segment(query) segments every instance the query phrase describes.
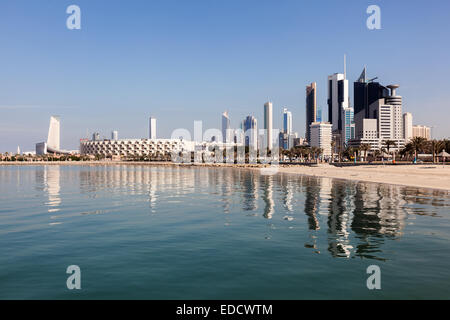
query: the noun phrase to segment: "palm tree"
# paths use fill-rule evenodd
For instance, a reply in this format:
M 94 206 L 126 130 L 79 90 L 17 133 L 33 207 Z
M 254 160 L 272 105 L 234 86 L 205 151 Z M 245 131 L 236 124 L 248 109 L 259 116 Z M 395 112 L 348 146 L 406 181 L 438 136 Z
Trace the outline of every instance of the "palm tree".
M 385 139 L 384 144 L 386 147 L 388 154 L 390 154 L 390 149 L 392 146 L 396 146 L 396 141 L 390 140 L 386 140 Z
M 417 153 L 422 151 L 427 140 L 426 138 L 420 137 L 414 137 L 411 141 L 412 146 L 415 154 L 415 162 L 417 159 Z
M 364 143 L 360 145 L 359 150 L 364 152 L 364 161 L 368 160 L 367 159 L 367 152 L 370 151 L 371 147 L 369 144 L 366 144 Z

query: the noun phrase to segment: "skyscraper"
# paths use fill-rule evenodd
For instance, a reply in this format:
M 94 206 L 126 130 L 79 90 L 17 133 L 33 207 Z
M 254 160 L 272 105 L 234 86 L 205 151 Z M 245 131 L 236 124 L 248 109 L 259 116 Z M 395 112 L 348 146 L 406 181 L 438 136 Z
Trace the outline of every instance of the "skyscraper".
M 404 139 L 403 119 L 402 116 L 402 97 L 397 95 L 396 91 L 399 87 L 399 85 L 394 84 L 386 86 L 390 89 L 390 93 L 385 99 L 385 104 L 391 105 L 393 118 L 393 140 L 399 140 Z
M 268 102 L 264 104 L 264 129 L 266 130 L 265 135 L 266 133 L 266 145 L 264 146 L 270 150 L 272 149 L 273 143 L 273 136 L 272 138 L 273 130 L 273 106 L 272 102 Z
M 363 119 L 374 119 L 373 114 L 370 114 L 369 110 L 369 106 L 379 99 L 383 99 L 389 95 L 388 89 L 377 82 L 367 81 L 367 71 L 365 67 L 359 79 L 354 83 L 354 108 L 355 126 L 355 130 L 358 134 L 363 131 Z
M 243 129 L 245 133 L 245 146 L 249 146 L 250 149 L 255 150 L 256 150 L 258 146 L 257 141 L 258 133 L 257 120 L 255 117 L 251 116 L 247 116 L 243 123 Z
M 151 140 L 156 139 L 157 139 L 156 134 L 156 118 L 152 117 L 150 117 L 149 122 L 149 137 Z
M 318 122 L 322 122 L 322 108 L 318 107 L 316 117 L 316 121 Z
M 112 131 L 111 134 L 111 140 L 116 141 L 118 140 L 118 131 Z
M 231 141 L 230 120 L 230 119 L 227 111 L 224 111 L 222 115 L 222 138 L 224 143 L 232 142 Z
M 344 121 L 342 134 L 343 138 L 341 142 L 347 145 L 350 139 L 354 139 L 355 137 L 355 132 L 354 113 L 354 109 L 350 107 L 343 109 L 343 123 Z
M 407 142 L 412 139 L 413 135 L 413 117 L 411 113 L 407 112 L 403 114 L 403 120 L 404 134 L 404 138 L 406 141 Z
M 343 109 L 348 108 L 349 106 L 348 82 L 345 78 L 345 74 L 336 73 L 328 77 L 328 103 L 329 121 L 332 125 L 332 129 L 333 133 L 341 133 L 343 129 Z
M 315 82 L 314 82 L 310 84 L 312 85 L 307 86 L 306 89 L 306 128 L 305 137 L 309 144 L 310 140 L 310 124 L 317 121 L 317 86 Z
M 292 133 L 292 113 L 286 108 L 284 108 L 283 111 L 283 132 L 288 135 Z
M 60 150 L 60 117 L 58 116 L 51 116 L 47 142 L 48 149 L 49 148 L 56 150 Z

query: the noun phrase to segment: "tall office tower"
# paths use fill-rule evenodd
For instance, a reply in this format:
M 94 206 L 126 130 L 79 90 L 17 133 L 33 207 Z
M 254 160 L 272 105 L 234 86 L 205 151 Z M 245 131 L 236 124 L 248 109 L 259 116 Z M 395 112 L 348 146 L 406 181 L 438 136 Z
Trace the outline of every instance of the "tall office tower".
M 310 136 L 311 140 L 310 145 L 313 147 L 318 147 L 322 149 L 324 157 L 330 157 L 332 154 L 332 149 L 331 145 L 332 139 L 332 124 L 328 123 L 320 122 L 315 122 L 310 125 Z
M 342 133 L 343 138 L 342 141 L 346 146 L 350 140 L 355 138 L 355 131 L 354 114 L 354 110 L 352 107 L 348 107 L 343 109 L 343 116 L 342 116 L 344 124 L 343 125 L 344 127 Z
M 290 134 L 292 133 L 292 113 L 286 108 L 284 108 L 283 111 L 283 132 L 289 135 Z
M 149 140 L 150 138 L 152 140 L 157 139 L 156 134 L 156 118 L 152 117 L 150 117 L 149 120 Z
M 332 125 L 333 133 L 341 133 L 343 129 L 343 124 L 344 122 L 342 118 L 343 109 L 349 107 L 349 95 L 348 80 L 345 79 L 345 74 L 337 73 L 328 77 L 328 101 L 329 121 Z
M 366 69 L 365 67 L 359 78 L 354 84 L 354 107 L 355 129 L 356 132 L 363 132 L 363 119 L 373 119 L 373 115 L 369 115 L 369 106 L 376 101 L 384 98 L 389 95 L 388 89 L 376 82 L 368 81 L 366 75 Z
M 250 149 L 255 150 L 258 148 L 258 131 L 257 120 L 255 117 L 251 116 L 247 116 L 243 123 L 243 129 L 245 133 L 245 146 L 249 146 Z
M 112 131 L 111 136 L 111 140 L 116 141 L 118 140 L 118 131 Z
M 227 111 L 224 111 L 222 115 L 222 138 L 224 143 L 232 142 L 231 141 L 230 119 Z
M 317 86 L 315 82 L 314 82 L 310 84 L 312 85 L 307 86 L 306 89 L 306 128 L 305 137 L 308 142 L 310 142 L 310 124 L 317 121 Z
M 316 122 L 322 122 L 322 108 L 318 107 L 316 117 Z
M 413 135 L 412 129 L 413 125 L 413 117 L 411 113 L 407 112 L 403 114 L 403 122 L 404 134 L 404 138 L 406 141 L 407 142 L 412 139 Z
M 273 106 L 272 102 L 268 102 L 264 104 L 264 128 L 266 131 L 266 147 L 270 150 L 272 150 L 273 142 L 273 135 L 272 137 L 273 131 Z
M 58 116 L 51 116 L 49 129 L 47 143 L 48 148 L 59 150 L 60 148 L 60 117 Z
M 403 125 L 402 110 L 402 97 L 397 95 L 396 91 L 400 86 L 395 84 L 387 86 L 391 91 L 389 96 L 385 98 L 385 103 L 391 106 L 392 110 L 393 122 L 393 134 L 392 139 L 397 140 L 402 140 L 404 135 Z

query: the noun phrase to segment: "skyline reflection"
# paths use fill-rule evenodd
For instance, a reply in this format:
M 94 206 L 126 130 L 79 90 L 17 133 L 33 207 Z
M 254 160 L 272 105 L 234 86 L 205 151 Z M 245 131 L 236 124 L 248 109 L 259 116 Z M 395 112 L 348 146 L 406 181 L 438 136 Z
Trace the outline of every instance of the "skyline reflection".
M 14 179 L 27 181 L 34 176 L 34 189 L 45 196 L 44 208 L 50 216 L 51 225 L 61 224 L 62 218 L 68 216 L 66 199 L 69 186 L 84 195 L 83 212 L 120 212 L 131 206 L 138 212 L 146 202 L 147 214 L 167 213 L 184 215 L 184 208 L 193 208 L 197 204 L 205 204 L 210 214 L 225 213 L 225 225 L 245 228 L 247 224 L 257 224 L 259 220 L 248 220 L 250 216 L 270 220 L 270 238 L 262 231 L 260 237 L 269 239 L 277 236 L 277 230 L 292 230 L 300 241 L 317 253 L 326 252 L 335 258 L 350 258 L 355 257 L 384 260 L 383 247 L 386 241 L 402 238 L 408 223 L 413 224 L 417 216 L 439 217 L 438 208 L 450 206 L 448 192 L 435 190 L 420 190 L 416 188 L 380 184 L 338 180 L 308 176 L 280 174 L 272 175 L 262 175 L 256 170 L 221 168 L 131 166 L 119 165 L 115 166 L 86 166 L 75 169 L 61 166 L 45 166 L 33 171 L 18 172 L 14 177 L 9 171 L 0 171 L 0 176 L 3 180 Z M 107 199 L 108 207 L 97 208 L 100 199 Z M 169 209 L 176 205 L 178 209 Z

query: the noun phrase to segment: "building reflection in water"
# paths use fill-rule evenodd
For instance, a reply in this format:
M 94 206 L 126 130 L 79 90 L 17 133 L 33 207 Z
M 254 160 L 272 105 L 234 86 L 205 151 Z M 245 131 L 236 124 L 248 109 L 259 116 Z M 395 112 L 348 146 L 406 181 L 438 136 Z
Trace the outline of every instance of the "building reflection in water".
M 277 223 L 301 229 L 304 220 L 308 231 L 305 247 L 312 248 L 318 253 L 320 248 L 334 257 L 347 258 L 354 256 L 373 259 L 383 259 L 382 248 L 385 241 L 401 237 L 407 216 L 413 221 L 414 215 L 430 214 L 430 206 L 448 206 L 448 201 L 442 199 L 442 191 L 420 191 L 414 188 L 386 185 L 345 181 L 297 175 L 260 175 L 258 171 L 229 169 L 137 166 L 119 166 L 82 167 L 71 171 L 74 176 L 70 177 L 70 182 L 78 180 L 81 193 L 95 206 L 97 197 L 107 198 L 111 207 L 119 207 L 123 205 L 123 197 L 133 195 L 133 205 L 139 205 L 139 201 L 148 202 L 150 213 L 158 213 L 163 206 L 173 203 L 182 206 L 191 204 L 195 206 L 195 201 L 216 201 L 214 207 L 227 214 L 227 224 L 236 217 L 230 213 L 236 210 L 233 201 L 237 201 L 237 211 L 245 213 L 249 211 L 270 220 L 271 229 Z M 42 185 L 48 199 L 46 206 L 53 219 L 59 218 L 55 215 L 61 210 L 61 174 L 64 174 L 64 182 L 69 170 L 62 172 L 59 166 L 49 166 L 35 172 L 38 185 Z M 293 218 L 288 222 L 283 221 L 285 217 Z
M 47 199 L 45 203 L 47 211 L 50 215 L 51 222 L 48 224 L 53 225 L 57 225 L 62 223 L 57 220 L 61 217 L 57 214 L 61 211 L 62 200 L 61 193 L 61 170 L 60 166 L 56 165 L 54 166 L 47 166 L 43 167 L 43 170 L 35 170 L 36 184 L 36 190 L 44 193 Z
M 258 208 L 258 200 L 259 196 L 258 191 L 260 187 L 260 180 L 259 182 L 260 175 L 254 172 L 249 172 L 240 179 L 241 187 L 242 185 L 241 191 L 243 199 L 242 202 L 242 207 L 244 211 L 256 211 Z
M 265 203 L 263 216 L 267 219 L 272 219 L 274 211 L 275 205 L 273 198 L 273 190 L 274 176 L 270 175 L 264 175 L 266 176 L 262 176 L 263 181 L 263 185 L 261 186 L 262 190 L 262 198 Z

